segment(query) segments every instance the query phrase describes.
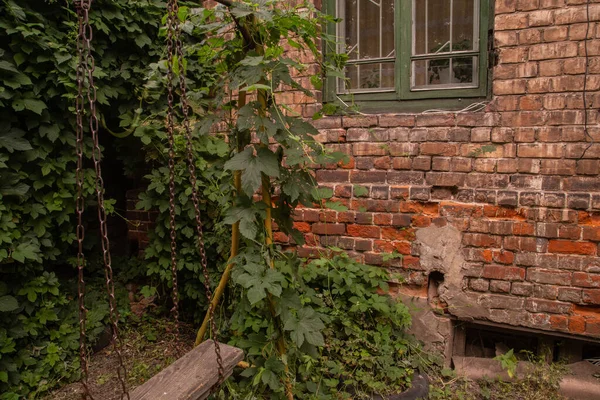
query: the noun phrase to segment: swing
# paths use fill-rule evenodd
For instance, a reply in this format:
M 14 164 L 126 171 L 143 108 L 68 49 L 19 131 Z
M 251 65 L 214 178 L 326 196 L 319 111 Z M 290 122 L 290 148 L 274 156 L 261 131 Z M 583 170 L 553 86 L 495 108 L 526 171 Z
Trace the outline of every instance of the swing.
M 114 290 L 113 276 L 104 202 L 104 184 L 102 179 L 100 159 L 101 152 L 98 140 L 98 120 L 96 112 L 96 90 L 93 79 L 94 59 L 91 50 L 92 27 L 89 22 L 89 11 L 93 0 L 74 0 L 79 22 L 77 45 L 78 61 L 77 65 L 76 130 L 77 134 L 76 147 L 77 162 L 76 177 L 77 196 L 76 200 L 78 252 L 77 256 L 78 274 L 78 294 L 80 337 L 79 353 L 81 364 L 83 397 L 93 399 L 87 383 L 88 369 L 86 353 L 86 311 L 84 303 L 85 285 L 83 271 L 85 263 L 83 252 L 84 229 L 83 224 L 83 117 L 85 112 L 84 99 L 84 86 L 89 110 L 89 124 L 93 142 L 92 158 L 95 170 L 95 189 L 97 200 L 106 285 L 109 301 L 109 317 L 111 325 L 113 347 L 118 360 L 117 375 L 122 391 L 121 399 L 136 400 L 184 399 L 191 400 L 205 399 L 227 378 L 232 374 L 234 366 L 243 359 L 243 350 L 207 339 L 162 371 L 137 388 L 130 395 L 126 384 L 127 376 L 122 355 L 118 327 L 118 315 Z M 173 71 L 174 56 L 183 59 L 183 54 L 178 21 L 178 0 L 168 0 L 167 36 L 168 68 L 167 78 L 168 98 L 167 128 L 169 148 L 169 187 L 172 290 L 173 304 L 172 312 L 175 322 L 175 330 L 178 335 L 179 328 L 175 212 L 174 153 L 174 140 Z M 202 223 L 199 209 L 191 131 L 189 123 L 184 68 L 179 68 L 180 99 L 187 142 L 187 158 L 195 217 L 198 249 L 203 270 L 205 291 L 209 307 L 207 315 L 212 331 L 216 332 L 214 320 L 214 308 L 211 303 L 212 298 L 203 239 Z

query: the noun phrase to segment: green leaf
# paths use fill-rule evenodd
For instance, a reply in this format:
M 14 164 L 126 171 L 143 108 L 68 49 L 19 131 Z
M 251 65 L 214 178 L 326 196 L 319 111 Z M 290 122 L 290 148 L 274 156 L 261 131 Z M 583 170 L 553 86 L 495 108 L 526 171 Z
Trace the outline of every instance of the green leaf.
M 32 243 L 20 243 L 12 253 L 12 258 L 17 261 L 23 263 L 27 260 L 34 260 L 39 261 L 40 259 L 39 251 L 40 251 L 39 247 Z
M 348 211 L 348 207 L 338 202 L 327 201 L 325 204 L 325 207 L 335 211 L 342 212 Z
M 0 297 L 0 312 L 10 312 L 16 310 L 19 306 L 17 300 L 17 299 L 12 296 L 7 295 L 5 296 Z
M 25 151 L 33 149 L 31 145 L 27 140 L 23 138 L 26 133 L 18 129 L 14 129 L 7 132 L 0 132 L 0 148 L 4 148 L 10 153 L 17 151 Z
M 292 316 L 285 322 L 284 329 L 286 331 L 290 331 L 290 336 L 299 348 L 305 341 L 310 344 L 317 346 L 324 346 L 324 339 L 321 331 L 325 327 L 321 319 L 314 309 L 306 307 L 299 310 L 297 317 Z
M 135 42 L 138 47 L 142 48 L 145 46 L 149 46 L 152 44 L 152 40 L 144 33 L 141 34 L 135 37 Z
M 273 152 L 266 148 L 259 148 L 255 157 L 253 153 L 253 147 L 249 147 L 237 154 L 225 163 L 225 169 L 232 170 L 242 170 L 242 186 L 244 191 L 248 196 L 252 196 L 261 184 L 261 172 L 272 177 L 279 177 L 279 163 L 277 157 Z
M 360 197 L 367 196 L 369 192 L 368 188 L 358 185 L 354 185 L 353 190 L 354 188 L 354 192 L 353 193 L 355 197 Z

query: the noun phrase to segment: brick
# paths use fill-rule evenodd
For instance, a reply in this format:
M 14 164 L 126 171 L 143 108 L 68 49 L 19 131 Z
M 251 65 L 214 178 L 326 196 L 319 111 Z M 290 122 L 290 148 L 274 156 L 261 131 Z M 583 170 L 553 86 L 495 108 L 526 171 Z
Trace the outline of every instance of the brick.
M 577 174 L 584 175 L 600 175 L 600 160 L 578 160 L 576 170 Z
M 585 22 L 587 18 L 585 7 L 568 7 L 563 9 L 555 11 L 555 25 L 561 25 Z M 595 5 L 590 5 L 590 13 L 592 17 L 594 10 L 596 10 Z
M 575 333 L 584 333 L 585 331 L 585 318 L 580 316 L 574 316 L 569 318 L 568 324 L 568 328 L 570 332 Z
M 427 171 L 431 169 L 431 157 L 416 157 L 412 159 L 412 169 L 419 170 Z
M 552 329 L 557 330 L 568 330 L 568 318 L 565 316 L 557 315 L 553 315 L 551 316 L 550 317 L 550 325 Z
M 372 251 L 373 249 L 373 242 L 372 240 L 364 239 L 356 239 L 355 242 L 354 249 L 358 251 Z
M 540 205 L 544 207 L 563 208 L 565 204 L 565 200 L 566 198 L 565 194 L 561 193 L 544 193 L 541 198 L 541 203 Z
M 554 17 L 554 10 L 540 10 L 529 13 L 529 26 L 535 27 L 538 26 L 545 26 L 552 25 Z
M 582 291 L 582 300 L 584 303 L 596 305 L 600 305 L 600 289 L 586 289 Z
M 541 164 L 540 173 L 548 175 L 574 175 L 576 170 L 576 164 L 575 160 L 541 160 Z
M 490 286 L 490 282 L 488 280 L 482 279 L 470 279 L 469 282 L 469 288 L 474 291 L 481 292 L 487 292 Z
M 489 142 L 491 138 L 491 135 L 492 129 L 487 127 L 481 127 L 479 128 L 473 128 L 471 131 L 471 136 L 470 138 L 471 142 Z
M 514 130 L 514 141 L 517 142 L 525 142 L 529 143 L 535 141 L 535 130 L 532 128 L 517 128 L 515 129 Z
M 517 236 L 509 237 L 504 237 L 503 245 L 506 250 L 518 250 L 528 252 L 534 252 L 541 253 L 546 252 L 548 245 L 548 240 L 530 237 L 515 237 Z
M 583 239 L 596 242 L 600 242 L 600 226 L 585 226 L 582 228 L 583 232 Z
M 342 116 L 342 124 L 344 128 L 363 127 L 369 127 L 377 125 L 378 119 L 376 115 L 368 115 L 362 116 Z
M 416 126 L 454 126 L 456 122 L 455 119 L 455 115 L 451 113 L 447 114 L 421 114 L 417 115 Z
M 391 141 L 404 142 L 408 141 L 409 134 L 410 130 L 407 128 L 394 128 L 388 130 L 389 134 L 389 140 Z
M 571 273 L 567 271 L 554 270 L 550 269 L 536 268 L 528 268 L 527 273 L 527 281 L 545 284 L 562 285 L 570 285 L 571 281 Z
M 466 176 L 465 186 L 473 188 L 506 188 L 509 183 L 509 175 L 499 174 L 492 174 L 471 173 Z
M 508 143 L 513 142 L 514 136 L 514 132 L 512 128 L 499 127 L 495 127 L 492 131 L 491 139 L 493 143 Z
M 413 127 L 415 124 L 415 116 L 406 114 L 401 114 L 397 115 L 379 115 L 379 126 L 384 127 Z
M 495 3 L 495 13 L 497 14 L 514 12 L 516 9 L 516 1 L 514 0 L 496 0 Z
M 543 35 L 544 41 L 549 42 L 558 41 L 562 41 L 567 40 L 569 33 L 569 27 L 565 26 L 552 26 L 544 29 Z
M 490 247 L 499 248 L 501 244 L 501 237 L 492 235 L 468 233 L 463 235 L 463 243 L 465 246 L 480 247 L 488 248 Z
M 493 81 L 493 90 L 494 94 L 500 96 L 500 95 L 523 94 L 527 91 L 527 82 L 522 79 L 515 79 L 511 80 Z
M 495 251 L 492 253 L 493 261 L 499 264 L 513 264 L 514 260 L 514 253 L 506 251 Z
M 337 171 L 321 170 L 317 170 L 316 175 L 317 181 L 322 182 L 348 182 L 350 174 L 348 171 Z
M 458 146 L 454 144 L 440 143 L 424 143 L 420 145 L 420 155 L 434 155 L 449 156 L 453 156 L 458 154 Z
M 590 208 L 591 198 L 591 194 L 569 194 L 568 196 L 567 207 L 574 209 L 586 210 Z
M 376 226 L 360 225 L 350 224 L 346 226 L 348 235 L 355 237 L 366 238 L 380 238 L 380 228 Z
M 534 158 L 561 158 L 563 155 L 563 146 L 559 144 L 535 143 L 537 144 L 519 144 L 518 147 L 517 154 L 519 157 Z
M 590 320 L 586 321 L 586 334 L 590 335 L 599 336 L 600 334 L 600 321 L 596 320 Z
M 572 285 L 577 287 L 594 288 L 600 288 L 600 274 L 594 274 L 583 272 L 573 272 Z
M 558 300 L 563 301 L 574 303 L 580 303 L 582 298 L 582 290 L 580 289 L 566 287 L 558 288 Z
M 373 223 L 373 213 L 360 212 L 356 214 L 356 223 L 359 224 L 368 225 L 372 225 Z
M 499 31 L 494 34 L 495 46 L 497 47 L 501 47 L 514 46 L 518 44 L 518 38 L 517 31 Z
M 563 70 L 563 60 L 548 60 L 546 61 L 540 61 L 539 66 L 539 72 L 540 76 L 545 77 L 552 77 L 557 76 L 562 74 Z M 537 80 L 540 82 L 536 85 L 532 85 L 533 79 L 528 82 L 528 88 L 530 92 L 536 93 L 540 93 L 549 92 L 551 87 L 553 87 L 554 80 L 547 78 L 541 78 Z
M 387 156 L 382 156 L 384 157 L 378 157 L 373 160 L 373 167 L 376 169 L 384 169 L 386 170 L 391 168 L 391 158 Z
M 419 185 L 424 183 L 424 179 L 425 175 L 423 172 L 407 171 L 403 171 L 399 172 L 387 172 L 386 178 L 388 183 L 393 184 L 415 185 Z
M 360 128 L 348 128 L 346 139 L 350 142 L 361 141 L 372 141 L 374 142 L 389 141 L 389 132 L 386 130 L 374 128 L 370 129 Z
M 400 156 L 405 157 L 417 155 L 419 150 L 419 145 L 412 143 L 390 143 L 388 147 L 389 147 L 389 152 L 391 156 Z
M 540 312 L 558 314 L 568 314 L 573 308 L 572 304 L 555 301 L 546 300 L 538 299 L 526 299 L 525 302 L 525 309 L 531 312 Z
M 596 245 L 592 243 L 586 242 L 580 242 L 564 240 L 550 240 L 548 247 L 548 251 L 552 253 L 572 254 L 591 255 L 596 255 Z
M 456 173 L 438 172 L 427 172 L 426 175 L 426 184 L 434 186 L 463 186 L 465 181 L 465 174 Z
M 495 18 L 495 30 L 499 31 L 506 30 L 513 30 L 526 28 L 528 24 L 528 15 L 525 13 L 520 13 L 516 14 L 504 14 L 500 15 Z
M 385 171 L 352 171 L 350 178 L 351 182 L 356 183 L 385 183 L 387 174 Z
M 511 286 L 511 293 L 515 295 L 520 296 L 528 297 L 532 295 L 533 293 L 533 285 L 528 283 L 520 282 L 513 282 Z
M 370 156 L 368 155 L 377 156 L 382 156 L 388 154 L 388 146 L 383 144 L 375 143 L 354 143 L 352 146 L 353 155 L 358 156 Z
M 508 266 L 492 265 L 487 265 L 483 267 L 483 271 L 481 275 L 484 278 L 501 280 L 512 281 L 523 281 L 525 278 L 525 269 L 517 267 Z
M 518 35 L 519 39 L 519 43 L 523 45 L 527 45 L 536 44 L 542 42 L 542 30 L 535 28 L 533 29 L 524 29 L 519 31 Z
M 553 43 L 547 43 L 534 45 L 529 48 L 529 60 L 542 60 L 575 57 L 578 53 L 578 45 L 574 42 L 557 42 Z
M 412 219 L 410 215 L 406 214 L 394 214 L 392 218 L 392 225 L 394 226 L 398 226 L 407 227 L 411 225 Z
M 321 235 L 341 235 L 345 234 L 345 224 L 323 223 L 314 223 L 311 230 L 313 233 Z
M 511 283 L 506 281 L 495 280 L 491 280 L 490 282 L 490 286 L 489 288 L 491 292 L 498 293 L 510 293 Z

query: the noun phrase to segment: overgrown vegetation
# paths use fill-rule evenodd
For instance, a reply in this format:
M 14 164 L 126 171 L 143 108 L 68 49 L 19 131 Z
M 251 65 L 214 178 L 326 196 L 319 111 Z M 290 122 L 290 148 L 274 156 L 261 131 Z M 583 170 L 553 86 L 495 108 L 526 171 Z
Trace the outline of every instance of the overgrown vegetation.
M 300 245 L 304 237 L 293 229 L 291 216 L 296 205 L 320 206 L 343 210 L 341 205 L 330 202 L 331 190 L 318 188 L 310 169 L 316 164 L 340 162 L 342 155 L 328 153 L 313 137 L 319 132 L 277 99 L 277 91 L 293 90 L 310 96 L 323 85 L 321 73 L 286 56 L 287 48 L 306 53 L 320 61 L 321 24 L 333 22 L 310 5 L 274 2 L 242 2 L 214 8 L 180 8 L 178 15 L 184 35 L 186 60 L 176 60 L 175 68 L 185 68 L 193 111 L 196 160 L 212 278 L 216 281 L 223 267 L 234 266 L 234 276 L 220 313 L 221 341 L 230 336 L 232 342 L 246 350 L 251 366 L 221 389 L 222 397 L 339 399 L 402 390 L 420 364 L 415 343 L 403 333 L 409 324 L 408 310 L 385 295 L 387 272 L 360 264 L 340 254 L 304 265 L 294 253 L 284 252 L 273 244 L 273 225 Z M 0 251 L 0 346 L 0 390 L 2 399 L 35 398 L 58 382 L 78 377 L 76 311 L 74 307 L 74 168 L 75 16 L 68 3 L 2 0 L 0 62 Z M 164 1 L 96 1 L 92 9 L 99 110 L 103 124 L 103 138 L 110 134 L 117 138 L 106 143 L 132 177 L 144 175 L 148 189 L 140 196 L 139 209 L 159 211 L 157 225 L 143 263 L 115 262 L 122 279 L 142 282 L 144 296 L 160 295 L 158 302 L 168 302 L 170 256 L 169 251 L 165 118 L 165 96 Z M 184 136 L 178 129 L 175 137 L 177 202 L 178 266 L 183 284 L 181 295 L 193 319 L 200 320 L 204 306 L 200 267 L 194 244 L 193 213 L 184 159 Z M 102 332 L 106 311 L 99 293 L 90 295 L 89 336 Z M 86 230 L 87 274 L 91 289 L 100 269 L 94 262 L 95 224 L 90 222 Z M 329 57 L 320 67 L 339 76 L 344 57 Z M 86 190 L 90 195 L 94 179 L 88 170 Z M 230 241 L 241 244 L 228 260 Z M 140 366 L 133 375 L 146 378 L 149 372 Z M 94 216 L 93 201 L 87 202 L 91 222 Z

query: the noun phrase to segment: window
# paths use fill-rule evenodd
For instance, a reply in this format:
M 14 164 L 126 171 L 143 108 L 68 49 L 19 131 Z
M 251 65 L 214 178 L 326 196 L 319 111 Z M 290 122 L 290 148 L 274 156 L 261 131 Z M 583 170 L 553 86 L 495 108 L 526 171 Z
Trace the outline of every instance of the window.
M 481 98 L 487 96 L 488 63 L 487 59 L 489 0 L 329 0 L 327 10 L 343 21 L 328 28 L 338 37 L 337 53 L 347 53 L 348 60 L 345 70 L 345 78 L 329 79 L 326 100 L 380 101 L 385 100 L 392 102 L 442 98 L 446 99 Z

